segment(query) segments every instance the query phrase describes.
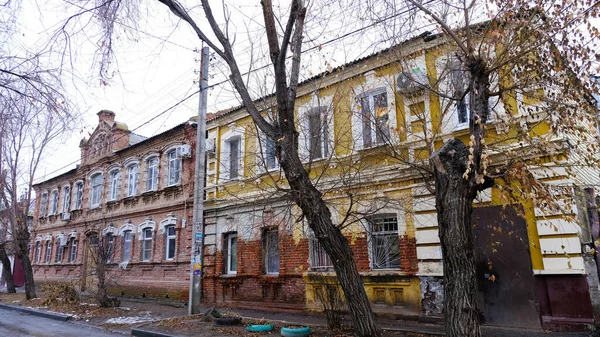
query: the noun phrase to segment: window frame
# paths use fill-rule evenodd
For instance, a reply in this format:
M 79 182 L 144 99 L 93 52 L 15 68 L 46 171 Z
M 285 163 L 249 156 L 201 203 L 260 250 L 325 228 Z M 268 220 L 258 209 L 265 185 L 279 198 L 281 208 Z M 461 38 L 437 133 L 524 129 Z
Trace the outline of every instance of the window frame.
M 175 225 L 169 225 L 165 227 L 165 260 L 172 260 L 175 258 L 177 251 L 176 253 L 177 243 L 176 245 L 177 234 Z M 173 251 L 173 256 L 169 257 L 169 253 L 171 249 L 171 245 L 172 245 Z M 172 228 L 174 234 L 169 234 L 169 232 Z
M 237 135 L 231 137 L 227 139 L 225 143 L 227 147 L 228 158 L 227 159 L 227 165 L 228 179 L 230 180 L 241 179 L 240 171 L 241 149 L 241 136 Z M 237 143 L 237 150 L 235 153 L 235 162 L 233 161 L 232 156 L 233 153 L 232 148 L 232 143 Z M 235 176 L 232 175 L 233 172 L 235 172 Z
M 382 213 L 380 214 L 376 214 L 367 218 L 369 231 L 369 248 L 370 262 L 372 270 L 401 270 L 401 257 L 399 231 L 398 215 L 394 213 Z M 379 247 L 378 243 L 382 238 L 384 243 L 386 252 L 384 258 L 387 260 L 383 263 L 375 260 L 381 257 L 379 251 L 378 252 Z M 393 218 L 395 229 L 389 230 L 385 230 L 386 222 L 378 223 L 378 221 L 384 221 Z M 392 257 L 389 252 L 394 253 L 397 251 L 398 256 L 397 261 L 392 261 Z M 382 230 L 377 230 L 377 226 L 381 226 Z M 394 251 L 390 251 L 391 247 Z
M 122 262 L 127 262 L 127 263 L 131 261 L 133 244 L 133 239 L 134 235 L 132 230 L 125 230 L 122 235 L 123 237 L 123 247 Z
M 141 247 L 141 256 L 140 260 L 143 262 L 150 262 L 152 257 L 152 244 L 154 231 L 150 228 L 146 228 L 142 230 L 142 240 L 141 238 L 142 243 L 140 249 Z M 147 257 L 145 256 L 146 252 L 149 253 Z M 149 237 L 145 234 L 149 233 L 150 235 Z M 146 245 L 150 245 L 147 248 Z
M 106 233 L 107 253 L 107 257 L 106 262 L 108 263 L 112 263 L 114 250 L 115 236 L 113 233 L 108 232 L 110 233 Z
M 36 241 L 36 247 L 35 254 L 34 259 L 35 257 L 35 263 L 40 263 L 41 255 L 42 244 L 41 241 Z
M 259 172 L 268 172 L 278 170 L 280 167 L 276 152 L 276 142 L 262 133 L 261 131 L 258 138 L 260 149 L 260 151 L 257 151 L 257 163 Z
M 47 191 L 45 192 L 43 192 L 41 197 L 40 204 L 40 216 L 43 217 L 47 216 L 48 214 L 48 203 L 49 195 Z
M 49 264 L 51 259 L 52 251 L 52 242 L 51 240 L 47 240 L 46 243 L 45 254 L 44 258 L 44 262 L 45 264 Z
M 281 264 L 281 258 L 279 248 L 279 232 L 277 228 L 273 228 L 269 229 L 265 229 L 263 232 L 263 241 L 264 259 L 263 259 L 265 274 L 270 275 L 279 275 Z M 277 266 L 276 271 L 270 270 L 270 259 L 277 257 Z M 276 249 L 272 250 L 271 254 L 268 249 L 273 249 L 273 245 L 270 241 L 270 237 L 276 237 Z
M 71 237 L 69 241 L 69 263 L 73 263 L 76 261 L 77 249 L 77 240 L 75 237 Z
M 110 171 L 109 172 L 109 192 L 108 201 L 114 201 L 118 199 L 120 186 L 120 170 L 118 169 L 114 169 Z
M 224 270 L 227 275 L 236 275 L 238 267 L 238 260 L 239 256 L 238 243 L 239 241 L 237 232 L 232 232 L 228 233 L 225 233 L 224 243 L 225 249 L 224 255 L 225 263 L 225 270 Z M 235 238 L 235 256 L 233 256 L 231 246 L 232 248 L 232 242 Z M 232 267 L 233 258 L 235 258 L 235 271 Z
M 158 156 L 152 156 L 146 160 L 146 165 L 147 169 L 146 170 L 147 174 L 146 181 L 146 191 L 154 191 L 158 190 L 159 165 L 159 160 Z M 155 163 L 154 166 L 150 164 Z
M 102 201 L 103 183 L 103 172 L 97 172 L 90 176 L 90 208 L 96 208 L 100 207 Z M 99 181 L 94 182 L 95 177 L 99 177 Z
M 177 185 L 181 183 L 182 159 L 178 154 L 176 148 L 167 152 L 167 164 L 168 162 L 167 182 L 169 187 Z M 176 179 L 174 180 L 172 179 L 174 174 L 176 174 Z
M 139 164 L 135 163 L 133 163 L 127 167 L 127 197 L 132 197 L 136 195 L 137 193 L 138 188 L 139 170 Z
M 390 99 L 387 87 L 383 86 L 362 93 L 356 97 L 357 104 L 359 112 L 359 119 L 361 134 L 360 136 L 362 148 L 365 149 L 381 146 L 386 144 L 386 140 L 384 136 L 391 140 L 391 130 L 390 125 L 392 121 L 390 114 Z M 386 110 L 385 117 L 386 122 L 385 129 L 381 127 L 379 121 L 380 117 L 377 116 L 377 110 L 375 97 L 381 95 L 385 95 L 386 103 L 385 107 L 379 107 Z M 364 100 L 367 99 L 366 105 L 368 109 L 368 114 L 365 114 L 365 108 Z M 366 140 L 368 136 L 369 141 L 367 144 Z
M 305 113 L 305 118 L 307 118 L 307 140 L 308 158 L 312 161 L 324 159 L 328 157 L 330 153 L 329 144 L 329 130 L 328 109 L 324 105 L 307 110 Z M 312 123 L 314 122 L 313 118 L 318 120 L 318 127 L 319 131 L 318 134 L 313 134 L 314 129 Z M 312 140 L 318 136 L 318 142 L 319 156 L 316 156 L 313 147 L 317 143 Z
M 74 185 L 73 191 L 72 192 L 74 195 L 74 200 L 75 202 L 72 208 L 72 210 L 79 210 L 82 208 L 83 204 L 83 196 L 84 182 L 82 181 L 77 181 Z
M 57 248 L 55 256 L 55 263 L 58 264 L 62 263 L 63 255 L 63 251 L 64 247 L 60 245 L 60 240 L 57 239 L 56 242 Z
M 326 252 L 321 244 L 318 240 L 313 234 L 309 239 L 309 265 L 311 270 L 318 271 L 328 271 L 333 269 L 333 265 L 331 260 L 329 256 Z
M 63 187 L 63 191 L 62 208 L 62 213 L 66 213 L 69 212 L 71 205 L 71 189 L 70 185 L 67 185 Z
M 56 215 L 58 210 L 59 194 L 58 189 L 55 189 L 51 191 L 50 196 L 51 194 L 50 203 L 50 210 L 48 215 Z

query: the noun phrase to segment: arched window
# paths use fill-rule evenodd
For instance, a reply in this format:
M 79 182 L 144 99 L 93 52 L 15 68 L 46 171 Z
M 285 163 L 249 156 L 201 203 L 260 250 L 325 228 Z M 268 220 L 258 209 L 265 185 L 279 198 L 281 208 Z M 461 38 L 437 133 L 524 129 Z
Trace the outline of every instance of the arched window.
M 73 210 L 77 210 L 81 209 L 83 200 L 83 189 L 84 185 L 82 181 L 80 181 L 75 184 L 73 194 L 74 192 L 74 201 Z
M 152 241 L 153 231 L 151 228 L 147 228 L 143 230 L 142 235 L 141 259 L 143 261 L 150 261 L 152 250 Z
M 102 193 L 102 183 L 103 177 L 102 173 L 97 173 L 91 176 L 91 193 L 90 204 L 91 208 L 94 208 L 99 206 L 101 201 Z
M 128 167 L 128 191 L 127 196 L 133 196 L 135 195 L 137 191 L 137 186 L 138 174 L 139 166 L 136 164 L 134 164 Z
M 49 215 L 55 215 L 57 211 L 58 206 L 58 202 L 59 196 L 58 190 L 55 190 L 51 192 L 51 197 L 50 210 Z
M 123 255 L 122 262 L 129 262 L 131 259 L 131 254 L 133 238 L 132 232 L 131 230 L 127 230 L 123 232 Z

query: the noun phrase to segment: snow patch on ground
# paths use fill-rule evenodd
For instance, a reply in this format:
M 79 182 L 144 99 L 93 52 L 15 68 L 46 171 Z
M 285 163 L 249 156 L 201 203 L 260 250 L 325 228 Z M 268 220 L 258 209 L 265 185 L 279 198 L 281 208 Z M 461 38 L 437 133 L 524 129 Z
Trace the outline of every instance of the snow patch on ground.
M 105 323 L 110 324 L 134 324 L 144 322 L 152 321 L 156 319 L 156 318 L 148 316 L 144 316 L 144 317 L 140 316 L 128 317 L 121 316 L 121 317 L 112 318 L 105 321 Z

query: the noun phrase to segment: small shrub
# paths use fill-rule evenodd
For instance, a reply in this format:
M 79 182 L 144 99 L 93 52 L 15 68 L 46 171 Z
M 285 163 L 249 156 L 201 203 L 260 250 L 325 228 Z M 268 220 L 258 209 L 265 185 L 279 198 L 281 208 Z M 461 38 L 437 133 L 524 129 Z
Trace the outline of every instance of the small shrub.
M 66 282 L 59 282 L 57 283 L 50 283 L 42 285 L 41 289 L 45 296 L 42 302 L 41 301 L 42 305 L 49 306 L 63 304 L 72 304 L 79 303 L 80 299 L 78 294 L 73 284 Z

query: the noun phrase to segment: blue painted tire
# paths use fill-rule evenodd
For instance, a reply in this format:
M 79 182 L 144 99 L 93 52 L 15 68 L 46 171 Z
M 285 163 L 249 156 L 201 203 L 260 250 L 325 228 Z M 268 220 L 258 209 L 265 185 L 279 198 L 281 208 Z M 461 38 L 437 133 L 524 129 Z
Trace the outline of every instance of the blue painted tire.
M 268 324 L 260 325 L 256 324 L 252 325 L 252 324 L 247 326 L 247 331 L 252 332 L 268 332 L 272 331 L 274 327 L 273 324 Z
M 282 327 L 281 332 L 281 336 L 288 337 L 302 337 L 309 336 L 311 332 L 310 327 L 306 326 L 304 327 L 296 328 L 292 328 Z

